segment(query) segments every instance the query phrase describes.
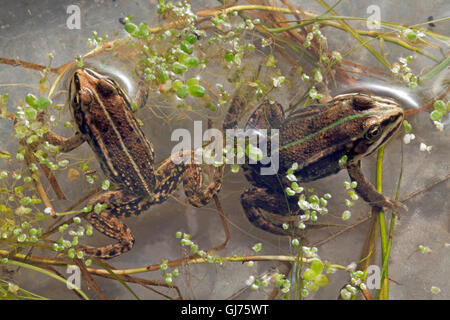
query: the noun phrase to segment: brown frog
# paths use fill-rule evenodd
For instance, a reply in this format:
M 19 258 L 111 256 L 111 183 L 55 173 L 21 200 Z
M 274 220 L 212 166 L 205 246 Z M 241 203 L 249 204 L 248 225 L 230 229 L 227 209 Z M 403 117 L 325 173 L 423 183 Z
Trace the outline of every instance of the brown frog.
M 135 241 L 130 229 L 119 219 L 123 216 L 138 215 L 152 205 L 164 202 L 182 181 L 188 201 L 196 207 L 206 205 L 220 189 L 223 166 L 216 169 L 211 183 L 204 188 L 202 181 L 202 171 L 199 164 L 182 162 L 186 155 L 193 157 L 192 150 L 173 155 L 157 168 L 154 167 L 154 153 L 152 143 L 145 136 L 140 128 L 132 111 L 131 102 L 126 93 L 115 80 L 88 68 L 82 68 L 75 71 L 70 80 L 69 95 L 69 103 L 78 131 L 72 138 L 63 138 L 50 131 L 44 138 L 54 145 L 59 145 L 62 152 L 69 152 L 86 141 L 91 147 L 108 179 L 116 185 L 116 189 L 102 193 L 90 200 L 89 204 L 93 206 L 99 203 L 107 205 L 106 209 L 98 213 L 91 211 L 85 217 L 98 231 L 118 241 L 117 243 L 100 248 L 80 246 L 85 255 L 106 259 L 117 256 L 131 249 Z M 139 103 L 145 103 L 147 91 L 139 90 Z
M 281 223 L 272 222 L 262 214 L 262 210 L 281 216 L 295 215 L 299 213 L 298 198 L 286 194 L 285 189 L 291 182 L 286 179 L 287 172 L 295 163 L 297 167 L 295 174 L 297 181 L 302 182 L 314 181 L 334 174 L 346 167 L 351 179 L 357 182 L 356 192 L 366 201 L 374 206 L 392 208 L 399 206 L 405 208 L 403 204 L 391 200 L 377 192 L 375 188 L 364 176 L 361 170 L 361 159 L 374 152 L 391 138 L 402 125 L 404 114 L 403 109 L 395 101 L 377 96 L 371 96 L 359 93 L 338 95 L 330 102 L 298 109 L 286 117 L 281 104 L 264 101 L 249 118 L 244 129 L 265 130 L 278 129 L 279 146 L 278 150 L 270 150 L 271 141 L 267 142 L 270 152 L 278 152 L 279 162 L 279 170 L 270 175 L 261 175 L 261 163 L 243 165 L 245 176 L 252 186 L 241 195 L 241 204 L 250 222 L 262 229 L 275 234 L 292 235 L 292 231 L 284 229 Z M 230 126 L 236 126 L 239 110 L 244 110 L 246 102 L 238 96 L 233 99 L 226 121 Z M 343 167 L 341 159 L 347 156 L 347 161 Z

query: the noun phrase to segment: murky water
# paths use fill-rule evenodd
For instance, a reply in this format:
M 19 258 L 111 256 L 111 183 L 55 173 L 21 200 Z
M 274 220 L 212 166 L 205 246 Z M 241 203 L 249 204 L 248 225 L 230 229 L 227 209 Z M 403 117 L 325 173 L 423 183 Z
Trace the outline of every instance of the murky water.
M 90 50 L 85 43 L 95 29 L 101 35 L 107 34 L 112 38 L 126 35 L 118 19 L 131 14 L 137 22 L 146 21 L 152 26 L 157 26 L 159 17 L 148 1 L 118 1 L 77 1 L 81 11 L 81 29 L 69 30 L 66 25 L 66 8 L 72 1 L 5 1 L 0 12 L 0 57 L 16 58 L 40 64 L 47 64 L 50 51 L 54 56 L 53 66 L 59 66 Z M 450 298 L 450 286 L 447 272 L 450 266 L 450 210 L 448 194 L 450 183 L 446 180 L 419 193 L 405 202 L 410 211 L 401 213 L 396 225 L 390 263 L 391 299 L 431 299 Z M 125 222 L 133 231 L 137 241 L 132 251 L 110 261 L 118 269 L 141 267 L 179 258 L 183 252 L 175 233 L 179 231 L 189 233 L 202 250 L 220 244 L 224 239 L 224 233 L 214 203 L 199 209 L 188 206 L 180 186 L 176 197 L 151 208 L 139 216 L 127 218 Z M 437 131 L 426 112 L 407 118 L 415 130 L 416 140 L 409 145 L 402 145 L 403 132 L 397 135 L 386 147 L 384 164 L 383 193 L 393 198 L 401 168 L 403 169 L 400 199 L 420 190 L 437 179 L 447 176 L 450 170 L 450 139 L 448 114 L 444 120 L 444 132 Z M 218 253 L 223 256 L 242 256 L 254 254 L 252 247 L 257 241 L 263 244 L 262 255 L 289 254 L 289 239 L 269 234 L 256 228 L 247 221 L 240 204 L 240 195 L 249 185 L 241 173 L 233 174 L 227 168 L 220 199 L 231 230 L 231 239 L 226 248 Z M 188 267 L 179 267 L 181 275 L 176 282 L 185 298 L 222 299 L 240 293 L 250 275 L 261 275 L 278 264 L 272 262 L 258 262 L 251 268 L 239 263 L 193 265 Z M 157 162 L 167 158 L 175 142 L 169 141 L 174 128 L 192 129 L 192 120 L 205 118 L 204 114 L 185 113 L 190 116 L 183 121 L 167 122 L 157 116 L 161 114 L 151 107 L 177 102 L 154 94 L 147 108 L 139 112 L 139 117 L 144 123 L 144 131 L 154 144 Z M 378 1 L 381 19 L 407 25 L 426 21 L 429 16 L 437 19 L 449 16 L 450 8 L 446 1 Z M 366 221 L 318 247 L 320 258 L 343 266 L 359 260 L 360 252 L 369 225 Z M 9 92 L 10 110 L 30 92 L 38 95 L 38 72 L 0 64 L 0 93 Z M 41 275 L 20 269 L 13 279 L 24 288 L 50 298 L 71 299 L 77 297 L 62 284 Z M 345 224 L 340 218 L 346 197 L 342 182 L 349 179 L 345 171 L 338 174 L 307 185 L 321 194 L 332 193 L 334 199 L 328 204 L 333 223 Z M 431 98 L 434 92 L 404 89 L 398 84 L 377 80 L 359 73 L 353 75 L 360 83 L 381 88 L 399 88 L 412 102 L 404 102 L 408 109 L 423 104 L 425 98 Z M 63 210 L 73 201 L 80 198 L 90 187 L 82 178 L 74 181 L 67 180 L 64 172 L 58 176 L 63 189 L 71 201 L 56 201 L 57 210 Z M 347 34 L 329 27 L 323 30 L 328 39 L 329 51 L 338 50 L 343 52 L 357 43 Z M 349 281 L 347 274 L 341 271 L 331 276 L 329 285 L 312 296 L 323 299 L 335 299 L 341 287 Z M 341 15 L 367 17 L 367 7 L 373 3 L 369 1 L 346 1 L 335 8 Z M 107 297 L 115 299 L 132 298 L 131 294 L 115 281 L 95 277 Z M 382 69 L 382 65 L 365 50 L 360 48 L 349 55 L 346 59 L 365 66 Z M 0 123 L 0 148 L 14 150 L 14 141 L 10 140 L 11 124 L 3 119 Z M 279 94 L 279 99 L 286 107 L 292 100 L 302 82 L 298 79 Z M 360 201 L 352 210 L 352 218 L 345 223 L 352 224 L 367 216 L 369 207 Z M 417 73 L 432 66 L 436 62 L 414 53 L 413 70 Z M 375 180 L 375 155 L 362 161 L 364 172 L 371 181 Z M 92 153 L 87 144 L 69 154 L 69 159 L 93 159 Z M 385 51 L 391 62 L 407 54 L 391 44 L 385 43 Z M 160 295 L 133 284 L 132 289 L 143 299 L 161 299 Z M 267 297 L 271 290 L 255 292 L 246 289 L 237 297 L 258 299 Z M 337 228 L 309 234 L 311 243 L 331 236 Z M 277 53 L 283 73 L 295 80 L 295 70 Z M 301 1 L 302 8 L 315 12 L 323 12 L 322 8 L 314 1 Z M 200 1 L 192 0 L 193 10 L 219 5 L 213 1 Z M 449 36 L 449 21 L 437 24 L 431 30 Z M 202 75 L 213 84 L 222 74 L 213 68 Z M 96 234 L 89 243 L 99 245 L 108 244 L 111 240 Z M 139 274 L 144 278 L 162 280 L 163 276 L 160 271 Z M 418 151 L 420 142 L 433 146 L 432 153 Z M 416 251 L 419 245 L 429 246 L 433 251 L 427 255 Z M 429 293 L 432 285 L 441 288 L 441 296 Z M 432 80 L 437 88 L 448 73 L 443 72 L 441 77 Z M 134 73 L 128 69 L 108 66 L 127 75 Z M 330 93 L 342 92 L 346 88 L 338 84 Z M 59 133 L 69 137 L 74 129 L 65 129 Z M 219 122 L 224 113 L 218 112 L 215 116 Z M 61 92 L 59 99 L 63 104 L 65 92 Z M 160 288 L 164 292 L 174 296 L 173 291 Z M 448 52 L 448 45 L 442 41 L 443 50 Z M 100 172 L 94 159 L 91 165 Z M 92 291 L 87 291 L 90 297 L 96 297 Z

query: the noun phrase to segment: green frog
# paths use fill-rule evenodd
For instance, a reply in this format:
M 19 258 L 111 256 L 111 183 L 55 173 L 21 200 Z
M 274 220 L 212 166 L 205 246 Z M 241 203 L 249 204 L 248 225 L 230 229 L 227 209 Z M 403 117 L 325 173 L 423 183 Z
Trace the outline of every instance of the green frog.
M 85 255 L 106 259 L 115 257 L 131 249 L 135 241 L 131 231 L 120 219 L 123 216 L 138 215 L 153 205 L 164 202 L 177 188 L 182 181 L 188 201 L 195 207 L 205 206 L 221 188 L 221 179 L 223 166 L 215 169 L 212 181 L 209 185 L 203 187 L 201 166 L 193 161 L 188 162 L 186 156 L 194 158 L 194 151 L 183 151 L 170 157 L 157 168 L 154 167 L 154 150 L 150 141 L 143 133 L 132 111 L 130 97 L 113 78 L 101 74 L 90 68 L 82 68 L 75 71 L 70 79 L 68 102 L 77 128 L 76 134 L 69 138 L 63 138 L 51 132 L 46 134 L 45 139 L 54 145 L 59 145 L 62 152 L 68 152 L 86 142 L 90 145 L 106 177 L 116 185 L 115 190 L 103 192 L 90 200 L 88 205 L 106 204 L 106 209 L 98 213 L 91 211 L 85 217 L 96 229 L 107 236 L 117 240 L 117 243 L 99 248 L 88 246 L 79 246 Z M 141 104 L 145 103 L 147 95 L 147 86 L 141 82 L 136 100 Z
M 265 130 L 278 129 L 278 148 L 279 166 L 277 174 L 261 175 L 262 163 L 251 164 L 247 162 L 243 165 L 245 176 L 252 186 L 241 195 L 241 204 L 250 222 L 262 229 L 279 235 L 292 235 L 292 231 L 283 229 L 283 224 L 273 222 L 264 215 L 263 211 L 283 216 L 299 214 L 298 198 L 286 194 L 284 189 L 292 183 L 285 176 L 294 163 L 298 165 L 295 175 L 298 182 L 309 182 L 335 174 L 345 167 L 352 181 L 357 181 L 356 192 L 366 201 L 373 206 L 390 208 L 401 207 L 407 209 L 403 204 L 389 199 L 377 192 L 375 187 L 365 178 L 361 170 L 361 160 L 374 152 L 394 135 L 402 125 L 404 113 L 400 105 L 391 99 L 359 93 L 351 93 L 337 96 L 327 103 L 300 108 L 286 116 L 283 107 L 278 103 L 263 102 L 249 118 L 244 130 Z M 230 126 L 236 126 L 239 110 L 245 110 L 246 100 L 237 95 L 233 100 L 225 122 Z M 348 157 L 344 166 L 341 160 L 344 156 Z M 267 143 L 270 154 L 270 138 Z

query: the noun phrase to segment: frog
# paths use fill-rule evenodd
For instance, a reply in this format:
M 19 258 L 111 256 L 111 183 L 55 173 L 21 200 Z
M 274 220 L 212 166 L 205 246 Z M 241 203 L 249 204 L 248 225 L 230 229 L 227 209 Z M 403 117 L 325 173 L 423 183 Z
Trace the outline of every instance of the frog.
M 400 208 L 407 210 L 406 206 L 379 193 L 374 186 L 364 175 L 361 168 L 362 159 L 372 154 L 387 142 L 401 128 L 404 118 L 404 110 L 394 99 L 357 92 L 352 92 L 336 96 L 327 103 L 318 103 L 305 107 L 301 107 L 286 115 L 283 106 L 274 100 L 264 100 L 249 117 L 244 127 L 245 130 L 265 131 L 261 135 L 267 138 L 268 153 L 272 153 L 270 137 L 272 129 L 277 129 L 278 149 L 272 151 L 278 152 L 279 164 L 277 172 L 262 175 L 261 170 L 264 166 L 261 162 L 253 163 L 247 161 L 241 165 L 245 176 L 251 186 L 242 193 L 240 201 L 245 214 L 249 221 L 258 228 L 277 235 L 292 235 L 292 231 L 286 228 L 286 224 L 279 223 L 268 217 L 267 212 L 274 217 L 298 216 L 302 211 L 299 207 L 298 198 L 287 194 L 285 188 L 293 182 L 285 177 L 296 168 L 294 174 L 297 182 L 310 182 L 336 174 L 343 169 L 347 170 L 351 180 L 356 182 L 355 190 L 360 197 L 374 207 L 394 209 Z M 225 120 L 228 125 L 236 128 L 241 111 L 246 108 L 247 101 L 239 96 L 235 96 Z
M 218 194 L 222 185 L 221 179 L 223 167 L 216 168 L 209 185 L 204 185 L 201 164 L 186 159 L 194 159 L 194 151 L 188 150 L 173 154 L 155 169 L 154 149 L 150 139 L 145 136 L 133 111 L 132 102 L 127 93 L 113 77 L 102 74 L 92 67 L 84 67 L 76 69 L 69 78 L 69 87 L 68 102 L 76 127 L 76 132 L 72 137 L 66 138 L 49 131 L 44 137 L 49 143 L 59 147 L 60 152 L 67 153 L 87 142 L 95 155 L 106 178 L 115 185 L 115 189 L 103 192 L 90 199 L 87 207 L 95 208 L 98 203 L 106 207 L 99 212 L 93 209 L 83 216 L 96 230 L 118 242 L 101 247 L 96 247 L 80 244 L 77 248 L 84 256 L 108 259 L 116 257 L 132 249 L 135 239 L 131 230 L 120 218 L 132 215 L 138 215 L 154 205 L 164 203 L 182 182 L 187 200 L 193 206 L 200 207 L 209 203 L 213 196 Z M 139 108 L 146 103 L 148 92 L 148 84 L 140 81 L 135 100 Z

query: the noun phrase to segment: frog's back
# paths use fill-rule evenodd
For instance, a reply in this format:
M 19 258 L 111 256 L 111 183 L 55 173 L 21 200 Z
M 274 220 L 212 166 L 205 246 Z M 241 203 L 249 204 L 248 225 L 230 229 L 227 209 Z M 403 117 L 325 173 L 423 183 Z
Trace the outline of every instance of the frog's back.
M 319 179 L 329 175 L 337 173 L 341 168 L 339 165 L 339 160 L 348 153 L 352 138 L 360 134 L 360 129 L 358 123 L 350 120 L 355 113 L 353 108 L 340 105 L 316 105 L 298 109 L 286 119 L 280 129 L 280 168 L 286 170 L 290 168 L 292 164 L 296 162 L 300 168 L 296 173 L 302 181 L 310 181 Z
M 133 193 L 151 193 L 154 187 L 154 175 L 152 163 L 153 159 L 153 150 L 150 144 L 138 126 L 132 114 L 127 110 L 120 108 L 109 108 L 109 117 L 115 126 L 103 126 L 104 120 L 94 121 L 98 119 L 91 119 L 96 123 L 91 126 L 99 131 L 104 130 L 102 135 L 93 135 L 97 137 L 92 142 L 98 145 L 103 144 L 106 149 L 106 153 L 97 152 L 102 168 L 107 176 L 113 181 L 121 185 Z
M 73 104 L 73 113 L 79 130 L 93 149 L 106 176 L 113 182 L 132 193 L 140 194 L 144 193 L 151 194 L 155 184 L 153 165 L 153 148 L 144 135 L 131 111 L 131 107 L 128 98 L 112 80 L 103 78 L 88 70 L 81 70 L 77 76 L 77 82 L 83 103 Z

